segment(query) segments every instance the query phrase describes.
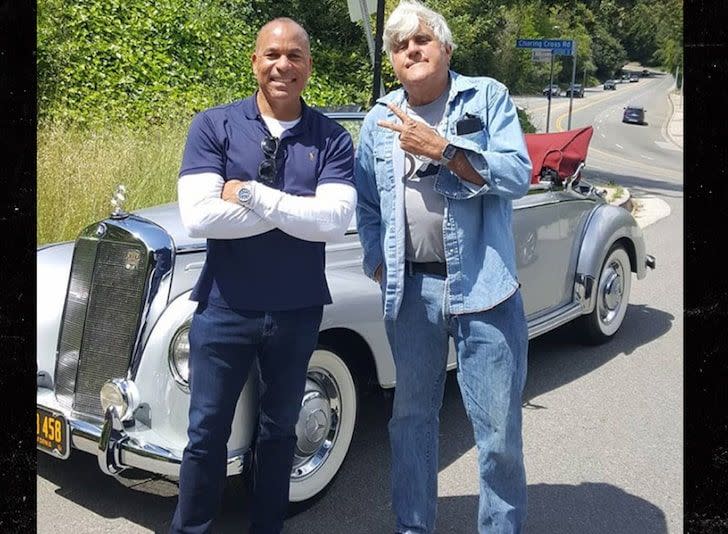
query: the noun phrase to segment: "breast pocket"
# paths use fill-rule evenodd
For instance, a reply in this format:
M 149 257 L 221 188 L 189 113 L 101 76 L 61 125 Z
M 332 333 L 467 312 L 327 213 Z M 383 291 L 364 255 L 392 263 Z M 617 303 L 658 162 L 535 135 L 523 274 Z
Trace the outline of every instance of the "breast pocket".
M 474 143 L 478 145 L 481 150 L 487 150 L 489 143 L 489 138 L 487 130 L 483 129 L 473 132 L 459 135 L 459 137 L 466 140 Z

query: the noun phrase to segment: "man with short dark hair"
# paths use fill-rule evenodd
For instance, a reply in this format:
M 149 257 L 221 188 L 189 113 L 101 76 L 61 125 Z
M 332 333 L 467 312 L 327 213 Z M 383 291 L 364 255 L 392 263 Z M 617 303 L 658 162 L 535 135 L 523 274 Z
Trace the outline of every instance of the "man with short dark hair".
M 199 303 L 190 328 L 190 401 L 188 438 L 180 473 L 179 499 L 170 530 L 174 533 L 208 533 L 220 505 L 226 474 L 226 450 L 235 408 L 253 361 L 257 358 L 260 371 L 259 423 L 254 458 L 250 533 L 280 533 L 288 504 L 290 476 L 296 439 L 295 428 L 304 391 L 308 362 L 316 345 L 324 305 L 331 302 L 325 275 L 325 242 L 343 237 L 357 201 L 352 176 L 353 150 L 351 137 L 340 125 L 308 107 L 301 97 L 312 68 L 308 34 L 292 19 L 280 18 L 267 23 L 258 34 L 252 65 L 259 87 L 254 96 L 203 111 L 194 118 L 187 138 L 178 185 L 180 213 L 190 236 L 207 238 L 207 258 L 191 298 Z
M 396 365 L 395 399 L 389 427 L 392 456 L 392 498 L 398 534 L 432 534 L 436 525 L 439 411 L 442 403 L 450 338 L 454 340 L 458 362 L 458 381 L 477 444 L 480 481 L 478 531 L 482 534 L 521 533 L 526 510 L 526 486 L 521 433 L 521 395 L 525 381 L 528 332 L 517 278 L 512 228 L 512 201 L 528 192 L 531 167 L 516 110 L 505 86 L 491 78 L 462 76 L 448 69 L 455 43 L 443 16 L 415 1 L 402 1 L 389 17 L 384 29 L 384 46 L 402 88 L 380 98 L 364 120 L 354 169 L 358 194 L 357 220 L 365 273 L 382 285 L 385 327 Z

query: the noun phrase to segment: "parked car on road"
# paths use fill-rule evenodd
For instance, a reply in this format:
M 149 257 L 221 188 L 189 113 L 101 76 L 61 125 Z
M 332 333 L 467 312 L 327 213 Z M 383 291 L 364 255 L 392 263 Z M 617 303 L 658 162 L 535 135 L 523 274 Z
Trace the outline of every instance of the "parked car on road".
M 553 84 L 549 86 L 546 86 L 542 91 L 543 95 L 548 97 L 549 95 L 553 97 L 557 97 L 561 96 L 561 91 L 558 85 L 557 84 Z
M 624 110 L 622 122 L 627 123 L 645 124 L 645 115 L 646 111 L 643 107 L 637 106 L 626 106 Z
M 177 478 L 185 445 L 189 402 L 189 329 L 196 303 L 188 299 L 206 258 L 206 240 L 189 237 L 182 224 L 176 202 L 128 213 L 119 205 L 108 218 L 85 227 L 74 242 L 48 244 L 37 249 L 37 448 L 62 460 L 80 452 L 96 455 L 101 471 L 114 476 L 129 467 Z M 590 342 L 603 342 L 615 336 L 625 318 L 633 275 L 642 280 L 655 259 L 646 254 L 643 234 L 630 212 L 607 203 L 597 189 L 581 178 L 581 167 L 567 179 L 535 178 L 528 195 L 514 202 L 513 232 L 516 240 L 517 265 L 531 339 L 571 321 L 580 321 L 578 332 Z M 326 273 L 334 304 L 325 306 L 317 348 L 312 355 L 296 433 L 298 439 L 290 480 L 290 501 L 306 501 L 323 491 L 341 468 L 357 425 L 357 406 L 363 389 L 392 389 L 396 383 L 395 367 L 383 326 L 380 287 L 361 272 L 362 252 L 354 221 L 341 242 L 326 246 Z M 244 473 L 249 465 L 257 420 L 258 382 L 251 378 L 240 395 L 228 444 L 227 475 Z M 364 113 L 330 114 L 357 137 Z M 451 347 L 447 369 L 456 367 L 455 354 Z
M 584 88 L 582 84 L 575 84 L 566 89 L 566 96 L 571 96 L 573 92 L 573 94 L 574 98 L 583 98 L 584 96 Z
M 609 79 L 604 82 L 603 89 L 606 90 L 616 90 L 616 84 L 615 80 Z
M 622 82 L 629 82 L 629 74 L 622 74 L 621 79 Z
M 639 82 L 639 76 L 637 73 L 633 73 L 629 75 L 629 83 L 634 83 Z

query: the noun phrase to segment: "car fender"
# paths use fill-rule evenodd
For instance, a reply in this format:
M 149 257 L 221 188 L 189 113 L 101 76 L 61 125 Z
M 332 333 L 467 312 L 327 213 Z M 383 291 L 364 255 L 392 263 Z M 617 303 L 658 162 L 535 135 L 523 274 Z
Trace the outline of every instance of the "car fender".
M 190 397 L 185 388 L 177 383 L 170 369 L 169 357 L 172 340 L 179 329 L 190 324 L 197 303 L 190 299 L 190 290 L 175 298 L 166 308 L 155 325 L 147 340 L 134 381 L 140 393 L 140 406 L 135 412 L 135 418 L 152 429 L 167 443 L 180 450 L 184 449 L 187 442 L 188 413 Z M 248 380 L 238 400 L 230 437 L 227 444 L 229 456 L 243 452 L 249 448 L 256 425 L 257 401 L 257 380 Z M 253 367 L 251 373 L 257 372 L 257 368 Z
M 595 301 L 595 295 L 592 289 L 598 277 L 607 254 L 611 247 L 619 240 L 624 244 L 630 259 L 632 271 L 636 273 L 638 280 L 646 277 L 645 249 L 643 233 L 631 213 L 624 208 L 608 204 L 604 204 L 593 211 L 585 227 L 580 251 L 577 263 L 577 297 L 581 302 L 585 313 L 589 313 L 594 309 Z
M 56 355 L 59 333 L 70 273 L 71 264 L 74 248 L 74 241 L 56 244 L 38 249 L 37 253 L 36 302 L 36 343 L 37 367 L 39 384 L 47 387 L 51 385 L 55 371 Z
M 356 353 L 356 357 L 362 358 L 369 357 L 372 362 L 360 362 L 364 365 L 373 364 L 379 385 L 383 387 L 392 387 L 395 382 L 395 370 L 394 363 L 384 327 L 381 291 L 377 283 L 367 277 L 362 273 L 360 265 L 357 261 L 357 265 L 351 268 L 339 270 L 331 270 L 326 274 L 333 302 L 325 307 L 320 329 L 323 337 L 328 332 L 337 330 L 345 335 L 357 336 L 365 343 L 367 354 Z

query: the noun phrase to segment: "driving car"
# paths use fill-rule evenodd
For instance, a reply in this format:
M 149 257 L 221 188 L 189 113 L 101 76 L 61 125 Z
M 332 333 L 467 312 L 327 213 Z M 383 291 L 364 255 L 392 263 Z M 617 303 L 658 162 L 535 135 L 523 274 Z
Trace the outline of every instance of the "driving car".
M 189 329 L 196 304 L 189 297 L 206 258 L 206 241 L 186 235 L 176 202 L 126 213 L 123 202 L 128 193 L 120 187 L 113 197 L 114 210 L 109 217 L 83 228 L 74 242 L 46 244 L 37 248 L 37 449 L 61 460 L 79 452 L 96 455 L 100 471 L 115 476 L 130 467 L 176 479 L 185 445 L 189 402 Z M 607 203 L 601 191 L 582 178 L 585 154 L 574 172 L 566 177 L 546 164 L 535 164 L 529 194 L 514 202 L 513 228 L 518 273 L 531 339 L 573 321 L 578 333 L 588 343 L 604 343 L 618 334 L 627 310 L 633 276 L 642 280 L 656 260 L 646 253 L 642 231 L 629 211 Z M 290 501 L 299 502 L 313 498 L 326 489 L 342 466 L 358 423 L 356 410 L 365 390 L 388 391 L 396 386 L 396 370 L 384 330 L 380 287 L 362 273 L 362 252 L 354 220 L 340 242 L 326 245 L 326 275 L 334 303 L 324 307 L 317 348 L 311 358 L 296 431 L 297 441 L 290 479 Z M 258 380 L 247 381 L 238 401 L 227 449 L 227 475 L 232 476 L 248 472 L 257 421 Z M 357 138 L 364 113 L 330 113 Z M 447 368 L 456 368 L 455 352 L 451 345 Z M 561 151 L 563 132 L 551 134 Z M 527 136 L 527 144 L 544 138 Z M 554 154 L 541 146 L 541 154 Z
M 646 111 L 643 107 L 639 106 L 628 106 L 624 108 L 622 123 L 633 123 L 642 125 L 645 124 L 645 117 Z
M 583 98 L 584 96 L 584 88 L 582 84 L 575 84 L 566 89 L 566 96 L 571 96 L 572 92 L 575 98 Z
M 604 82 L 603 87 L 604 90 L 616 90 L 616 84 L 615 80 L 609 79 Z
M 561 96 L 561 91 L 558 85 L 556 84 L 552 84 L 550 85 L 545 87 L 542 91 L 543 95 L 548 97 L 549 95 L 553 97 L 557 97 Z
M 622 82 L 629 82 L 629 74 L 622 74 L 621 79 Z
M 639 82 L 639 75 L 636 73 L 631 73 L 629 76 L 629 83 L 634 83 Z

